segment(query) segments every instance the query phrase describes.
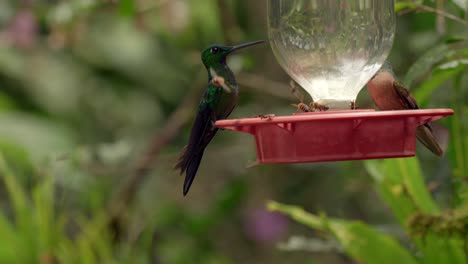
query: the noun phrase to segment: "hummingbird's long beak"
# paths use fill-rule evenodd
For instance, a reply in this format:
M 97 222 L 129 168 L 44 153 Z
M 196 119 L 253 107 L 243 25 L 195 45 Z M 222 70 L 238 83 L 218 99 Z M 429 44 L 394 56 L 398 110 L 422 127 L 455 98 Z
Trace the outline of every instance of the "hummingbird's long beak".
M 229 50 L 229 53 L 231 53 L 238 50 L 255 45 L 259 44 L 264 42 L 264 40 L 260 40 L 258 41 L 250 42 L 234 46 Z

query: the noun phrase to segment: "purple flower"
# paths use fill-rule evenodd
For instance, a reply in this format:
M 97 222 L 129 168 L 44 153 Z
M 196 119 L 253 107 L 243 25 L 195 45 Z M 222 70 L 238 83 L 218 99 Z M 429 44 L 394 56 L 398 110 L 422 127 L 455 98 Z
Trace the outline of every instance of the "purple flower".
M 267 211 L 262 208 L 253 211 L 248 214 L 246 221 L 245 231 L 250 238 L 258 242 L 265 243 L 273 243 L 278 241 L 285 237 L 288 229 L 288 219 L 284 215 L 277 213 Z
M 18 12 L 12 20 L 9 25 L 6 32 L 9 39 L 12 43 L 20 48 L 26 49 L 31 48 L 35 45 L 37 39 L 38 29 L 37 21 L 35 15 L 30 10 L 24 9 Z

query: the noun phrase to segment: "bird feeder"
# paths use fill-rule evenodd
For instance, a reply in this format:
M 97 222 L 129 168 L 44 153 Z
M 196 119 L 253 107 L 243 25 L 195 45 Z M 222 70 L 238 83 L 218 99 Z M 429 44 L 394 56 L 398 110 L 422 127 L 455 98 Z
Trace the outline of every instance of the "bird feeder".
M 395 29 L 394 0 L 312 0 L 308 1 L 278 0 L 268 0 L 268 26 L 270 43 L 276 59 L 289 76 L 302 86 L 311 97 L 320 110 L 327 109 L 326 111 L 296 114 L 289 116 L 277 116 L 217 121 L 216 125 L 221 128 L 253 134 L 256 142 L 258 162 L 263 164 L 332 161 L 415 156 L 416 128 L 421 125 L 454 114 L 451 109 L 438 109 L 391 111 L 351 110 L 359 92 L 383 64 L 392 47 Z
M 259 163 L 264 164 L 294 163 L 328 161 L 356 160 L 382 158 L 405 157 L 415 156 L 416 138 L 416 126 L 442 118 L 453 113 L 451 109 L 431 109 L 424 110 L 382 111 L 366 110 L 319 112 L 299 114 L 288 116 L 253 118 L 217 121 L 216 125 L 221 128 L 252 134 L 255 138 L 257 150 L 257 158 Z

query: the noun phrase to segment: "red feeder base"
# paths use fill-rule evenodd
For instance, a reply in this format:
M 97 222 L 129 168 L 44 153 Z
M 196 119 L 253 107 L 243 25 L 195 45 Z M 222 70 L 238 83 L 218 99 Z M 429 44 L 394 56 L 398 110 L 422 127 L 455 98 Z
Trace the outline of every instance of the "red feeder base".
M 216 122 L 216 127 L 248 133 L 254 135 L 257 147 L 258 162 L 262 164 L 294 163 L 328 161 L 353 160 L 415 156 L 416 136 L 416 127 L 420 125 L 454 114 L 452 109 L 426 109 L 424 110 L 382 111 L 366 110 L 336 111 L 307 113 L 276 117 L 221 120 Z

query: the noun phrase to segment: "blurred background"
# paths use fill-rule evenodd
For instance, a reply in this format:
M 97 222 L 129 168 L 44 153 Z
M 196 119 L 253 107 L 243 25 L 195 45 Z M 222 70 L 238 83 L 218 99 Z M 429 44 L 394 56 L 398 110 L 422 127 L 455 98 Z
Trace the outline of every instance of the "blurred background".
M 266 19 L 266 1 L 229 0 L 0 0 L 0 207 L 0 259 L 2 263 L 344 263 L 353 263 L 334 239 L 295 223 L 280 214 L 267 211 L 264 204 L 270 199 L 298 205 L 310 211 L 335 217 L 363 221 L 403 241 L 405 233 L 377 192 L 367 167 L 362 161 L 247 167 L 256 157 L 253 140 L 249 135 L 225 131 L 219 133 L 207 149 L 196 179 L 187 198 L 182 195 L 183 177 L 172 169 L 179 153 L 187 142 L 197 103 L 207 83 L 205 70 L 200 61 L 200 51 L 212 43 L 235 44 L 267 38 Z M 412 68 L 413 88 L 422 99 L 421 106 L 425 108 L 456 108 L 457 115 L 441 122 L 461 136 L 467 127 L 468 80 L 466 73 L 468 50 L 467 1 L 414 1 L 417 5 L 400 5 L 394 47 L 389 58 L 402 80 L 412 65 L 427 66 Z M 240 102 L 230 117 L 251 117 L 261 114 L 290 114 L 296 111 L 291 105 L 299 100 L 289 93 L 289 78 L 276 62 L 267 43 L 230 56 L 229 64 L 236 74 L 240 85 Z M 419 145 L 418 154 L 426 182 L 441 208 L 449 208 L 462 198 L 454 194 L 465 184 L 452 178 L 465 176 L 468 147 L 463 150 L 438 159 Z M 465 38 L 462 53 L 455 53 L 453 48 L 433 52 L 440 43 L 452 43 Z M 374 108 L 364 88 L 357 100 L 360 108 Z M 460 63 L 446 71 L 433 71 L 434 67 L 458 58 Z M 452 142 L 451 149 L 461 145 Z M 447 13 L 458 19 L 448 18 Z

